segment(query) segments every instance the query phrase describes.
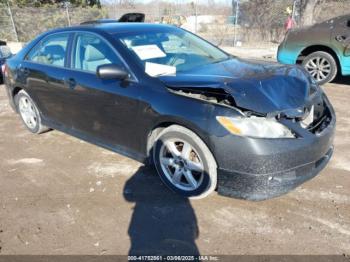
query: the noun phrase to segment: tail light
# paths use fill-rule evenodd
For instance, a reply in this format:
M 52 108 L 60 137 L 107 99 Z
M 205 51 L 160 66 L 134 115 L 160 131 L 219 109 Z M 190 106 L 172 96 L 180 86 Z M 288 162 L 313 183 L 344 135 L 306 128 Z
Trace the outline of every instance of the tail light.
M 8 75 L 8 68 L 6 64 L 4 64 L 1 66 L 1 70 L 4 77 L 7 77 Z

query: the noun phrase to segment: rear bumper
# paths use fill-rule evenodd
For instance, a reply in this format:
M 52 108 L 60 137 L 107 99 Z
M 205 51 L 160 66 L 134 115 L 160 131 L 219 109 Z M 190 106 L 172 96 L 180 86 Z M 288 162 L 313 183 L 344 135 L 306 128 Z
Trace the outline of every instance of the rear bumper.
M 277 53 L 277 60 L 279 63 L 286 64 L 296 64 L 298 59 L 298 57 L 301 52 L 305 47 L 304 46 L 292 45 L 291 45 L 284 41 L 279 45 Z
M 349 76 L 350 74 L 350 66 L 345 66 L 343 62 L 342 64 L 342 75 L 345 76 Z
M 297 60 L 297 57 L 296 52 L 292 51 L 290 51 L 283 49 L 280 47 L 279 47 L 277 55 L 277 60 L 279 63 L 286 64 L 296 64 Z
M 4 83 L 4 87 L 6 91 L 6 93 L 8 97 L 9 101 L 9 103 L 12 109 L 16 112 L 17 112 L 16 105 L 15 107 L 14 97 L 12 95 L 12 90 L 10 90 L 10 89 L 7 84 L 8 83 Z

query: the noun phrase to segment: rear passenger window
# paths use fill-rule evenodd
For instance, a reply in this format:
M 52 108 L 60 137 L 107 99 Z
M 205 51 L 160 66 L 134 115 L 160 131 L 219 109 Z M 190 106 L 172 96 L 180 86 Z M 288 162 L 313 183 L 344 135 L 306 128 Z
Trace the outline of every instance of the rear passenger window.
M 121 61 L 112 48 L 102 39 L 96 35 L 87 33 L 83 33 L 78 35 L 76 39 L 76 44 L 75 53 L 73 57 L 73 68 L 86 71 L 92 72 L 96 72 L 97 67 L 101 65 L 107 64 L 111 64 L 122 65 Z
M 62 34 L 55 34 L 47 37 L 35 46 L 30 52 L 27 56 L 27 60 L 45 64 L 57 66 L 64 67 L 65 61 L 66 52 L 68 43 L 68 33 Z

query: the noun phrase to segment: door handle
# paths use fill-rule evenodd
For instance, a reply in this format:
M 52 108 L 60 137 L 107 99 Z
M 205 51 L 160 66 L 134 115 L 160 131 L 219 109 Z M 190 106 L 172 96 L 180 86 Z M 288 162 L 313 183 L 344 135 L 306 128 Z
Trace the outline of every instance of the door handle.
M 69 78 L 65 79 L 65 84 L 68 88 L 73 89 L 76 87 L 76 82 L 74 78 Z

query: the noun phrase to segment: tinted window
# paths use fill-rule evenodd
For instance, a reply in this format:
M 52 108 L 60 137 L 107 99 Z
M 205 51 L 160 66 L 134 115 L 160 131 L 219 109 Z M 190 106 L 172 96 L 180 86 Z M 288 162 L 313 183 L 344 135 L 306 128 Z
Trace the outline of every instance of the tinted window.
M 66 51 L 68 42 L 68 34 L 55 34 L 47 37 L 31 50 L 27 57 L 27 60 L 33 61 L 41 63 L 46 64 L 63 67 L 65 62 Z
M 73 58 L 73 68 L 86 71 L 95 72 L 98 66 L 106 64 L 113 64 L 122 65 L 118 57 L 114 51 L 104 40 L 97 36 L 93 34 L 84 33 L 77 36 L 76 43 L 75 54 Z
M 350 20 L 347 21 L 347 26 L 350 27 Z

